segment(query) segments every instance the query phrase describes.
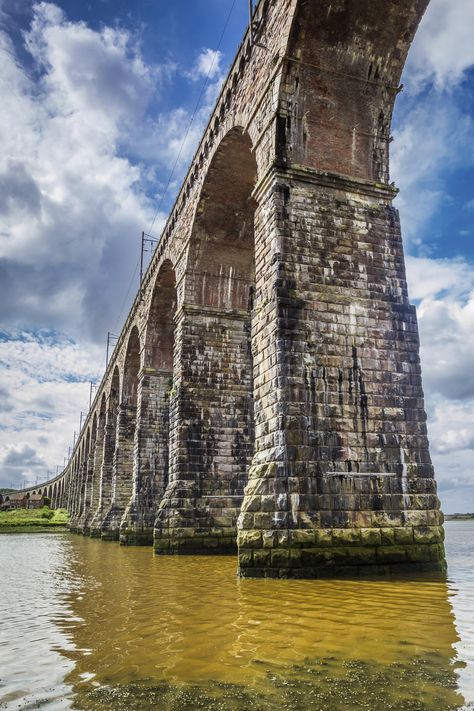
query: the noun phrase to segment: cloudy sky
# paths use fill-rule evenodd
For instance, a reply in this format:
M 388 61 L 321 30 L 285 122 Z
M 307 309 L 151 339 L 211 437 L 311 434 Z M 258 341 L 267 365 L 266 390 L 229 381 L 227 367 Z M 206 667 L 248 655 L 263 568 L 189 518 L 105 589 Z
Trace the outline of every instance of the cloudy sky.
M 106 331 L 119 332 L 138 283 L 139 236 L 143 228 L 158 234 L 245 28 L 247 17 L 247 0 L 134 0 L 60 0 L 56 3 L 0 0 L 0 429 L 0 487 L 46 478 L 62 462 L 89 401 L 89 381 L 99 380 L 104 368 Z M 445 512 L 474 510 L 474 85 L 474 0 L 432 0 L 408 61 L 394 123 L 392 151 L 392 177 L 402 191 L 397 203 L 402 217 L 412 302 L 418 305 L 424 379 L 432 449 Z M 195 121 L 188 126 L 198 103 Z

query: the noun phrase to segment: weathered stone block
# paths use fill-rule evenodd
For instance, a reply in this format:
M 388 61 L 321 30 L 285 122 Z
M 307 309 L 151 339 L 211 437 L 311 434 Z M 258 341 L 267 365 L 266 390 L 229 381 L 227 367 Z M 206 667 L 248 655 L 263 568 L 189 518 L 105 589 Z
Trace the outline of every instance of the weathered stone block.
M 412 527 L 400 528 L 394 528 L 395 540 L 395 544 L 404 544 L 408 546 L 414 542 L 414 536 Z
M 438 543 L 444 539 L 443 529 L 440 527 L 420 527 L 414 528 L 414 537 L 415 543 L 427 544 L 434 543 Z
M 374 546 L 381 545 L 382 541 L 380 529 L 362 528 L 360 531 L 360 541 L 362 545 L 370 546 Z
M 248 568 L 253 566 L 253 551 L 246 551 L 240 550 L 238 555 L 239 565 L 244 569 Z
M 394 545 L 390 546 L 381 546 L 376 549 L 376 558 L 379 563 L 385 564 L 400 563 L 404 563 L 407 559 L 406 547 L 402 546 L 397 546 Z
M 286 549 L 276 548 L 278 549 L 272 549 L 271 554 L 271 563 L 272 567 L 277 569 L 284 568 L 288 568 L 290 564 L 290 551 Z
M 292 530 L 290 533 L 290 545 L 298 548 L 303 547 L 308 548 L 315 545 L 316 539 L 315 531 L 313 530 L 299 529 L 301 530 Z
M 306 568 L 316 568 L 319 566 L 334 565 L 334 557 L 332 553 L 332 549 L 317 548 L 301 549 L 301 564 Z
M 264 513 L 260 512 L 254 514 L 254 524 L 255 528 L 262 530 L 263 529 L 271 529 L 273 525 L 274 517 L 273 519 L 273 514 L 269 513 Z
M 332 529 L 317 529 L 314 531 L 315 541 L 315 545 L 318 547 L 332 547 Z
M 239 531 L 238 538 L 239 548 L 243 549 L 250 548 L 262 548 L 262 535 L 260 531 Z
M 334 529 L 332 532 L 333 546 L 343 546 L 360 545 L 361 539 L 361 534 L 360 529 Z
M 407 561 L 413 563 L 422 563 L 431 561 L 430 554 L 430 546 L 424 545 L 411 545 L 406 547 L 406 553 Z
M 381 539 L 382 545 L 395 545 L 395 529 L 391 528 L 380 528 Z
M 253 559 L 255 567 L 267 567 L 271 565 L 271 550 L 255 550 L 253 553 Z

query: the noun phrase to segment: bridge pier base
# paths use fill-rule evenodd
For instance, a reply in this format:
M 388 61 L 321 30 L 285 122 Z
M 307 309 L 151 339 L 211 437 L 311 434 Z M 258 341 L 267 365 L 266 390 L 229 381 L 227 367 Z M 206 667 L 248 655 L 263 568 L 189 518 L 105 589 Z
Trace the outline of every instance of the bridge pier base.
M 89 530 L 89 536 L 92 538 L 97 538 L 97 539 L 101 538 L 102 530 L 101 516 L 102 512 L 96 511 L 92 518 Z
M 168 479 L 169 457 L 168 451 L 169 437 L 169 398 L 172 382 L 172 373 L 168 369 L 142 368 L 139 374 L 137 420 L 135 439 L 133 473 L 133 493 L 120 525 L 120 542 L 124 545 L 153 546 L 153 534 L 157 508 L 165 490 Z
M 168 488 L 159 510 L 155 524 L 154 541 L 155 552 L 160 555 L 175 554 L 216 555 L 234 555 L 237 551 L 237 517 L 243 497 L 200 496 L 193 481 L 175 481 Z
M 103 520 L 101 538 L 105 540 L 119 540 L 120 528 L 132 490 L 132 479 L 134 444 L 136 416 L 136 407 L 123 403 L 118 408 L 115 450 L 113 462 L 112 487 L 112 500 L 109 508 L 106 512 Z
M 239 571 L 242 577 L 313 577 L 407 570 L 444 570 L 443 529 L 427 438 L 419 358 L 416 313 L 408 301 L 401 235 L 397 212 L 390 204 L 395 192 L 389 187 L 310 170 L 276 170 L 259 199 L 274 210 L 274 234 L 266 236 L 275 255 L 274 280 L 266 279 L 273 294 L 266 293 L 267 311 L 259 309 L 259 289 L 257 284 L 257 321 L 253 330 L 261 335 L 254 343 L 256 369 L 255 396 L 256 454 L 250 472 L 238 525 Z
M 237 550 L 237 522 L 253 446 L 252 405 L 252 373 L 249 328 L 250 314 L 243 309 L 202 305 L 185 305 L 176 318 L 177 361 L 174 391 L 170 400 L 170 478 L 156 515 L 154 543 L 157 554 L 235 554 Z M 252 271 L 245 263 L 247 280 Z M 215 286 L 208 276 L 209 292 Z M 230 278 L 230 290 L 234 286 Z

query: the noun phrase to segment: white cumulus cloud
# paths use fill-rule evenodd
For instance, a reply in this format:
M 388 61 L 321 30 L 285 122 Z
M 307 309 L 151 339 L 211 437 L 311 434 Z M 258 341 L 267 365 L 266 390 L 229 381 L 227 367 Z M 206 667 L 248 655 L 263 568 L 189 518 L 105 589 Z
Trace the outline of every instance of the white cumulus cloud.
M 415 39 L 405 77 L 405 81 L 412 92 L 420 91 L 426 83 L 433 82 L 437 89 L 446 90 L 453 89 L 464 77 L 465 73 L 474 63 L 474 44 L 472 40 L 472 28 L 474 24 L 474 5 L 471 0 L 431 0 L 428 10 Z

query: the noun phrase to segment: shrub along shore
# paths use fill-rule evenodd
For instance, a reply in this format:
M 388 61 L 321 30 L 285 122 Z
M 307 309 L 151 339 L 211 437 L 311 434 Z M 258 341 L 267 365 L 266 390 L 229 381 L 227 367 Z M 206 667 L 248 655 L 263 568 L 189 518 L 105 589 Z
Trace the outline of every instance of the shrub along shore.
M 61 509 L 53 510 L 46 506 L 40 509 L 17 509 L 9 511 L 0 512 L 0 533 L 37 532 L 61 530 L 65 528 L 69 521 L 69 515 L 65 509 Z

